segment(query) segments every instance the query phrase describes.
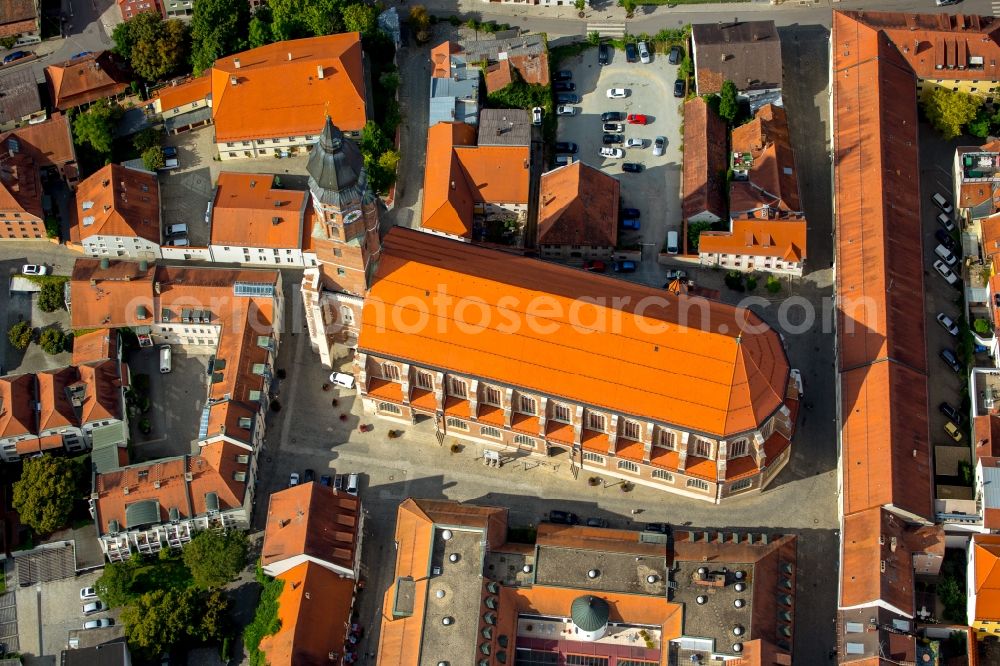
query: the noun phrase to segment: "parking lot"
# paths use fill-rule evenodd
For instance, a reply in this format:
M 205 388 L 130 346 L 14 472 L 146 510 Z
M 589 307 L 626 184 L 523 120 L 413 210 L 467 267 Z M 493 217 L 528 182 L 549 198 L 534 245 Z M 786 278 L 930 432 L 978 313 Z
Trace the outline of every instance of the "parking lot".
M 32 656 L 58 657 L 60 651 L 66 648 L 69 630 L 83 629 L 84 623 L 89 620 L 109 617 L 117 618 L 118 610 L 83 616 L 80 588 L 93 586 L 102 572 L 96 571 L 69 578 L 41 583 L 16 589 L 17 614 L 21 652 Z M 46 663 L 39 659 L 35 663 Z
M 619 179 L 624 206 L 639 208 L 642 213 L 640 231 L 620 231 L 619 244 L 623 246 L 642 244 L 643 263 L 636 278 L 646 276 L 649 282 L 658 283 L 661 269 L 656 262 L 657 254 L 663 246 L 667 231 L 680 229 L 681 128 L 682 124 L 681 101 L 672 95 L 677 66 L 668 64 L 666 54 L 655 53 L 650 64 L 628 63 L 624 52 L 612 50 L 610 64 L 602 66 L 598 62 L 598 49 L 588 49 L 581 54 L 563 61 L 558 67 L 572 71 L 579 102 L 574 116 L 559 116 L 557 140 L 578 144 L 577 159 Z M 601 114 L 609 111 L 646 115 L 647 125 L 623 123 L 623 139 L 643 138 L 643 147 L 625 148 L 624 160 L 600 157 L 603 136 Z M 658 135 L 668 139 L 664 155 L 658 157 L 653 155 L 652 143 Z M 610 88 L 625 88 L 628 92 L 624 99 L 609 99 L 607 93 Z M 644 167 L 641 173 L 623 173 L 622 163 L 638 163 Z

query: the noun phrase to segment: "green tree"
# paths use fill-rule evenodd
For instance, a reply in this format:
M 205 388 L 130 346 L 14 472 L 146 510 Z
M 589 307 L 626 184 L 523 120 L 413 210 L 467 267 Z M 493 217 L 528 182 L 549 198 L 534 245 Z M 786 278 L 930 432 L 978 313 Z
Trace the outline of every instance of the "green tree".
M 147 170 L 155 172 L 160 169 L 164 168 L 165 164 L 165 158 L 163 150 L 160 146 L 155 146 L 147 149 L 140 154 L 144 165 Z
M 309 0 L 269 0 L 268 5 L 272 14 L 271 30 L 273 40 L 279 41 L 304 37 L 310 34 L 309 28 L 305 20 L 306 10 Z
M 923 105 L 925 114 L 930 122 L 940 133 L 944 139 L 949 140 L 961 135 L 964 127 L 975 119 L 984 100 L 980 97 L 959 91 L 952 91 L 942 87 L 935 87 L 925 99 Z
M 37 303 L 39 308 L 44 312 L 50 313 L 60 309 L 65 309 L 64 284 L 62 281 L 51 280 L 43 283 L 39 294 Z
M 618 5 L 624 8 L 628 17 L 631 17 L 634 13 L 638 6 L 637 0 L 618 0 Z
M 426 43 L 430 38 L 430 17 L 426 8 L 422 5 L 413 5 L 410 10 L 409 15 L 409 23 L 419 43 Z
M 146 655 L 158 655 L 189 637 L 191 627 L 197 620 L 201 604 L 198 592 L 194 590 L 161 589 L 148 592 L 131 601 L 121 613 L 120 622 L 125 626 L 125 634 L 130 645 Z
M 114 134 L 115 125 L 121 114 L 121 109 L 107 100 L 103 99 L 96 102 L 85 112 L 78 114 L 73 121 L 73 131 L 75 142 L 79 144 L 88 144 L 96 151 L 103 156 L 110 156 Z
M 248 44 L 252 49 L 275 41 L 272 29 L 272 13 L 269 5 L 265 4 L 258 7 L 249 23 Z
M 385 91 L 391 94 L 395 93 L 400 83 L 400 75 L 395 71 L 386 71 L 381 74 L 379 78 L 379 84 Z
M 74 459 L 43 454 L 42 456 L 26 459 L 23 464 L 21 478 L 13 484 L 13 506 L 18 511 L 21 522 L 29 526 L 40 534 L 48 534 L 62 527 L 68 523 L 78 492 L 78 484 L 81 465 Z
M 362 130 L 359 145 L 362 152 L 370 156 L 376 157 L 390 147 L 390 142 L 376 123 L 372 121 L 368 121 Z
M 67 341 L 66 334 L 59 328 L 50 327 L 42 330 L 39 339 L 39 345 L 44 352 L 50 355 L 55 355 L 65 350 Z
M 29 345 L 34 335 L 34 332 L 29 322 L 23 321 L 19 321 L 10 327 L 8 331 L 8 338 L 12 347 L 19 351 L 24 351 Z
M 256 577 L 262 588 L 253 621 L 245 627 L 243 634 L 243 642 L 248 655 L 251 666 L 266 666 L 266 661 L 263 654 L 259 649 L 261 639 L 278 631 L 281 625 L 278 615 L 278 600 L 284 585 L 284 581 L 267 577 L 257 565 Z
M 766 288 L 769 293 L 775 294 L 781 291 L 782 285 L 781 281 L 773 275 L 769 275 L 766 284 Z
M 587 0 L 574 0 L 574 6 L 580 13 L 586 10 L 587 4 Z
M 132 597 L 132 588 L 135 573 L 139 560 L 135 558 L 119 562 L 114 562 L 105 566 L 102 574 L 95 584 L 96 591 L 101 599 L 111 607 L 124 606 Z
M 247 35 L 250 19 L 248 3 L 243 0 L 198 0 L 194 5 L 194 11 L 191 22 L 191 62 L 196 75 L 206 70 L 219 58 L 241 50 L 247 45 L 243 35 Z
M 985 107 L 980 107 L 974 119 L 967 124 L 966 131 L 971 135 L 980 138 L 986 138 L 990 135 L 991 125 L 991 116 Z
M 153 127 L 148 127 L 133 135 L 132 142 L 137 152 L 142 153 L 146 150 L 154 146 L 159 147 L 163 142 L 164 136 L 164 132 L 161 128 Z
M 601 38 L 600 33 L 596 31 L 591 31 L 593 32 L 588 33 L 587 38 L 588 43 L 593 46 L 597 46 L 601 43 Z
M 719 95 L 719 104 L 718 111 L 721 118 L 726 121 L 728 125 L 732 126 L 739 111 L 739 103 L 735 84 L 730 79 L 723 82 Z
M 377 30 L 378 9 L 373 6 L 362 3 L 357 3 L 348 5 L 342 9 L 342 18 L 345 31 L 352 32 L 358 32 L 365 36 L 372 34 Z
M 185 564 L 190 571 L 195 585 L 204 588 L 216 587 L 226 584 L 236 577 L 245 566 L 247 545 L 246 538 L 242 532 L 235 531 L 224 534 L 212 531 L 202 531 L 184 547 L 183 556 Z
M 343 0 L 308 0 L 304 17 L 305 23 L 311 34 L 317 36 L 332 34 L 345 31 L 341 17 Z
M 169 75 L 180 72 L 187 61 L 190 41 L 187 26 L 184 22 L 175 19 L 164 21 L 159 14 L 151 12 L 143 12 L 116 26 L 112 35 L 115 45 L 114 50 L 129 62 L 132 68 L 139 76 L 148 81 L 157 81 Z
M 230 602 L 222 590 L 213 589 L 204 597 L 199 624 L 196 631 L 196 637 L 203 641 L 220 640 L 229 634 L 229 614 Z

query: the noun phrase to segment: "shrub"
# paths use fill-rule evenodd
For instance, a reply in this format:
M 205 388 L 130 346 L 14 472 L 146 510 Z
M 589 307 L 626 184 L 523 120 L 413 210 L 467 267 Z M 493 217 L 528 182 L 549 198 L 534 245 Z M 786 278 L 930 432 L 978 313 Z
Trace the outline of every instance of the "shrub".
M 973 323 L 973 328 L 978 335 L 984 336 L 989 335 L 991 331 L 990 325 L 986 320 L 982 319 L 976 319 Z
M 766 288 L 770 293 L 775 294 L 781 291 L 782 286 L 780 280 L 772 275 L 768 277 L 766 284 Z
M 47 281 L 42 285 L 37 302 L 38 306 L 43 312 L 50 313 L 61 309 L 65 309 L 64 284 L 62 281 Z
M 32 340 L 34 332 L 29 323 L 24 321 L 20 321 L 11 326 L 8 332 L 8 338 L 12 346 L 19 351 L 23 351 L 28 347 Z
M 743 275 L 738 271 L 733 270 L 728 272 L 724 279 L 724 282 L 727 287 L 738 292 L 743 292 L 745 289 L 743 282 Z
M 747 275 L 745 282 L 745 287 L 747 291 L 751 292 L 755 290 L 757 286 L 757 278 L 752 275 Z
M 591 31 L 593 32 L 588 33 L 587 39 L 589 44 L 594 46 L 598 46 L 601 42 L 601 38 L 600 33 L 596 31 Z
M 39 337 L 39 344 L 43 351 L 48 354 L 53 355 L 57 354 L 65 350 L 66 344 L 66 335 L 61 329 L 55 328 L 46 328 L 41 333 Z
M 56 239 L 60 237 L 60 225 L 59 220 L 55 217 L 50 215 L 45 218 L 46 237 L 52 239 Z

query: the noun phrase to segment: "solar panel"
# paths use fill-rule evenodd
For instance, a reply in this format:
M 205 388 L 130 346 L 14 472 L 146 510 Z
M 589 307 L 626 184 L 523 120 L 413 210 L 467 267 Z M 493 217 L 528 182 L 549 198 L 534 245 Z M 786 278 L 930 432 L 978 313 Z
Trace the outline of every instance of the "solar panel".
M 269 283 L 260 283 L 236 282 L 234 285 L 234 294 L 237 296 L 265 296 L 274 297 L 274 285 Z

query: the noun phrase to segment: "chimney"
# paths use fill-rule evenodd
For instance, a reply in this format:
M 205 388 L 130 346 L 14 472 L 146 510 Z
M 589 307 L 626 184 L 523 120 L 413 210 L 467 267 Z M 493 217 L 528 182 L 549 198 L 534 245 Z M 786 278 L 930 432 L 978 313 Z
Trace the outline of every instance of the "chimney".
M 288 51 L 287 56 L 288 61 L 292 61 L 292 53 Z
M 238 80 L 236 76 L 231 76 L 230 78 L 230 82 L 232 86 L 236 86 L 238 84 Z
M 451 181 L 450 186 L 453 191 L 454 189 L 455 191 L 456 187 L 455 181 Z
M 321 65 L 317 65 L 317 75 L 318 79 L 322 80 L 324 77 L 324 67 Z
M 236 58 L 234 58 L 234 65 L 235 69 L 239 69 L 241 65 L 240 60 L 238 57 Z

